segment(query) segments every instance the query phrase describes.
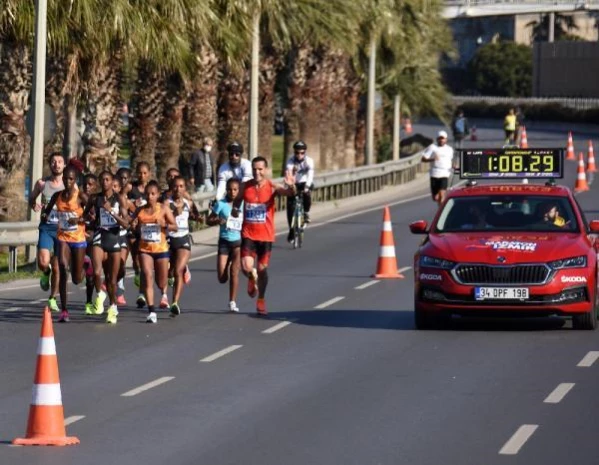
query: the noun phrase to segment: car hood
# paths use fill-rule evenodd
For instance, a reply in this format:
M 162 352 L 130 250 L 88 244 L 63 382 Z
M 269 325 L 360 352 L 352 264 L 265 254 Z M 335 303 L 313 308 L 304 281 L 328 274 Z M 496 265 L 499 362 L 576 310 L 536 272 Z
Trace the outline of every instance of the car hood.
M 527 234 L 482 233 L 453 233 L 431 234 L 428 242 L 423 246 L 422 254 L 438 257 L 457 262 L 500 263 L 508 264 L 513 263 L 544 262 L 587 254 L 588 245 L 582 236 L 577 233 L 561 233 L 545 234 L 541 233 Z

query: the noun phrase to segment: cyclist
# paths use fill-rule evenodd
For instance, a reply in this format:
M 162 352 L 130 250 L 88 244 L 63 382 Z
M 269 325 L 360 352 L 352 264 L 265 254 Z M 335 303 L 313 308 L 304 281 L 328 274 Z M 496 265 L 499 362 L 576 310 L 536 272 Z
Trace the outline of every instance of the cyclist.
M 47 218 L 55 206 L 58 214 L 58 221 L 57 238 L 59 242 L 58 250 L 60 279 L 59 286 L 62 310 L 59 322 L 69 322 L 69 313 L 67 307 L 67 267 L 70 267 L 72 283 L 78 285 L 83 279 L 83 267 L 86 247 L 85 230 L 83 215 L 84 208 L 89 198 L 77 187 L 78 170 L 72 165 L 68 165 L 63 172 L 63 181 L 65 185 L 65 189 L 53 195 L 43 213 L 43 217 Z
M 301 193 L 304 210 L 304 223 L 310 223 L 311 194 L 311 190 L 313 186 L 314 172 L 314 160 L 306 154 L 307 146 L 304 142 L 300 140 L 293 145 L 294 153 L 287 161 L 286 166 L 286 170 L 291 172 L 295 175 L 297 191 Z M 287 202 L 287 217 L 289 228 L 288 241 L 293 243 L 294 237 L 294 232 L 291 226 L 295 207 L 295 197 L 288 197 Z
M 227 181 L 232 178 L 238 179 L 242 183 L 252 179 L 252 164 L 249 160 L 242 158 L 243 152 L 243 146 L 237 142 L 232 142 L 227 148 L 229 161 L 221 166 L 218 171 L 218 180 L 217 185 L 216 200 L 222 199 L 225 195 Z
M 55 297 L 58 292 L 59 280 L 58 239 L 57 240 L 58 216 L 55 205 L 46 218 L 40 220 L 37 258 L 38 266 L 42 273 L 40 280 L 40 286 L 43 291 L 50 291 L 48 305 L 52 311 L 60 311 Z M 60 152 L 50 154 L 49 161 L 51 175 L 37 181 L 30 196 L 29 207 L 38 213 L 45 208 L 54 194 L 63 190 L 64 186 L 62 178 L 65 165 L 65 158 Z M 37 204 L 37 199 L 41 194 L 41 204 Z
M 258 156 L 252 160 L 253 179 L 246 182 L 243 188 L 243 195 L 233 204 L 232 217 L 238 217 L 238 210 L 242 198 L 243 204 L 242 247 L 241 245 L 242 270 L 248 278 L 248 293 L 250 297 L 254 297 L 258 294 L 256 309 L 258 315 L 265 316 L 267 312 L 265 301 L 265 293 L 268 281 L 267 269 L 273 244 L 275 239 L 275 199 L 276 195 L 294 196 L 296 192 L 295 179 L 292 173 L 287 172 L 284 185 L 276 184 L 266 177 L 267 173 L 268 163 L 264 157 Z
M 217 266 L 217 274 L 219 282 L 223 284 L 229 281 L 229 311 L 234 312 L 240 312 L 236 302 L 240 266 L 241 267 L 240 259 L 241 231 L 243 218 L 240 214 L 237 218 L 231 216 L 233 205 L 238 199 L 240 192 L 240 181 L 234 178 L 227 180 L 227 194 L 225 198 L 220 200 L 213 206 L 212 211 L 207 220 L 207 224 L 212 225 L 220 225 L 220 229 L 218 245 Z M 241 203 L 240 207 L 242 210 L 243 206 Z

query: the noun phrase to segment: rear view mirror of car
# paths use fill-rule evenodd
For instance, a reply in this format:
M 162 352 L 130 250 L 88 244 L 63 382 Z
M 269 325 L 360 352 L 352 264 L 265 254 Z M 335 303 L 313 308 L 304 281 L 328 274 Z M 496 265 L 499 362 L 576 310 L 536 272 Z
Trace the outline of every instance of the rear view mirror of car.
M 409 225 L 410 229 L 410 231 L 414 234 L 427 234 L 427 229 L 428 225 L 426 221 L 422 220 L 421 220 L 414 222 Z
M 599 220 L 592 220 L 591 222 L 590 220 L 589 226 L 590 232 L 597 233 L 599 233 Z

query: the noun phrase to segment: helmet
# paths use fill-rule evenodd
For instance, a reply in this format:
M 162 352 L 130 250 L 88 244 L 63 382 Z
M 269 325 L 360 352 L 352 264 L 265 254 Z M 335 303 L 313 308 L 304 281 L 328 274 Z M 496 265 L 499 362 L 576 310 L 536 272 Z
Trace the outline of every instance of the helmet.
M 305 151 L 307 148 L 307 146 L 304 141 L 298 140 L 300 141 L 295 142 L 293 146 L 294 151 L 303 150 Z
M 228 145 L 227 150 L 228 153 L 234 153 L 243 154 L 243 145 L 237 142 L 232 142 L 232 143 Z

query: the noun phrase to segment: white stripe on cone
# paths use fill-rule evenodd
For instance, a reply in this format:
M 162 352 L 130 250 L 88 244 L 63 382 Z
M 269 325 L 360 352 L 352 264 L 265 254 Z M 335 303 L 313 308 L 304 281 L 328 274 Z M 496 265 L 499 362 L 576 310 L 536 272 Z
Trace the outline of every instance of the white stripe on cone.
M 391 222 L 385 221 L 384 223 L 383 221 L 383 226 L 382 231 L 392 231 L 392 226 Z
M 40 337 L 38 344 L 37 355 L 56 355 L 56 350 L 55 341 L 53 337 Z
M 379 256 L 381 257 L 388 258 L 395 257 L 395 247 L 393 246 L 381 246 Z
M 49 406 L 58 405 L 62 405 L 61 391 L 60 384 L 56 383 L 57 384 L 34 384 L 32 391 L 32 405 L 45 405 Z

